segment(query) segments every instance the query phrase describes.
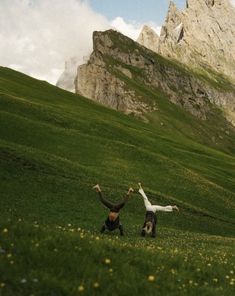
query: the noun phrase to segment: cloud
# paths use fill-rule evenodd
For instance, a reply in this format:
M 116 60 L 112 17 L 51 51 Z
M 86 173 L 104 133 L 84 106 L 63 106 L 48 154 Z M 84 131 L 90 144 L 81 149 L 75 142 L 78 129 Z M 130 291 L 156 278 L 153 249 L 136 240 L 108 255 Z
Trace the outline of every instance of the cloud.
M 92 48 L 92 32 L 95 30 L 104 30 L 111 27 L 105 17 L 96 13 L 91 9 L 86 1 L 76 0 L 68 0 L 64 1 L 54 0 L 10 0 L 0 0 L 0 65 L 10 67 L 38 78 L 50 81 L 51 83 L 55 83 L 59 75 L 64 70 L 64 62 L 71 57 L 76 56 L 79 61 L 83 56 L 89 54 Z
M 235 7 L 235 0 L 230 0 L 231 4 Z
M 134 21 L 132 22 L 126 22 L 121 16 L 117 17 L 111 22 L 111 26 L 115 28 L 122 33 L 131 38 L 135 41 L 138 37 L 141 31 L 144 24 L 141 24 Z M 147 23 L 145 24 L 149 26 L 158 33 L 159 36 L 161 27 L 159 26 L 158 26 L 152 22 Z
M 136 22 L 126 22 L 122 17 L 118 17 L 110 22 L 103 16 L 93 11 L 89 5 L 89 1 L 85 0 L 10 0 L 0 0 L 0 65 L 10 67 L 25 73 L 31 76 L 48 81 L 54 84 L 64 70 L 65 61 L 69 60 L 74 56 L 78 64 L 83 63 L 83 56 L 88 56 L 92 50 L 92 33 L 96 30 L 105 30 L 114 27 L 124 34 L 135 40 L 136 40 L 143 25 Z M 148 23 L 152 28 L 159 32 L 159 28 L 154 24 Z

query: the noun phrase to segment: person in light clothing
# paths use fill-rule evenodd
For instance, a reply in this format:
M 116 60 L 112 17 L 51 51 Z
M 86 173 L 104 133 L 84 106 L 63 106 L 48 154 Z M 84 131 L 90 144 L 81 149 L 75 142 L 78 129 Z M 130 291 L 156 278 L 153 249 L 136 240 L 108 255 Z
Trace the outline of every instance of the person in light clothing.
M 172 205 L 164 206 L 156 205 L 152 205 L 148 199 L 141 185 L 141 183 L 138 183 L 139 187 L 139 192 L 143 198 L 146 210 L 145 220 L 141 233 L 142 236 L 145 236 L 147 232 L 147 234 L 151 234 L 152 237 L 156 237 L 156 229 L 157 219 L 156 212 L 159 211 L 167 212 L 171 212 L 174 210 L 180 211 L 176 205 L 170 206 Z

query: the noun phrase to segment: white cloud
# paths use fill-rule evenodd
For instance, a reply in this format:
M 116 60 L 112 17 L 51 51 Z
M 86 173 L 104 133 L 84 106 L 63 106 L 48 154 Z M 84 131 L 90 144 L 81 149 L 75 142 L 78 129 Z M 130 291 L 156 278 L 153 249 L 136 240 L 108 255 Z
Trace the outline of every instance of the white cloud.
M 121 17 L 117 17 L 111 22 L 111 26 L 115 28 L 122 33 L 131 38 L 135 41 L 138 37 L 141 31 L 144 24 L 141 24 L 134 21 L 132 22 L 127 22 Z M 145 24 L 149 26 L 154 30 L 160 35 L 160 33 L 161 27 L 152 22 L 147 23 Z
M 231 4 L 235 7 L 235 0 L 230 0 Z
M 91 10 L 86 1 L 78 0 L 39 0 L 0 0 L 0 65 L 11 67 L 38 78 L 47 80 L 53 83 L 55 83 L 59 75 L 64 69 L 64 62 L 70 57 L 75 56 L 80 60 L 92 50 L 92 32 L 95 30 L 104 30 L 110 27 L 108 21 L 102 16 Z
M 72 57 L 76 57 L 78 63 L 83 63 L 83 56 L 88 56 L 92 50 L 92 33 L 96 30 L 105 30 L 114 27 L 124 34 L 135 40 L 136 40 L 143 25 L 135 22 L 127 22 L 120 17 L 115 18 L 111 23 L 103 16 L 93 11 L 89 5 L 89 1 L 83 0 L 11 0 L 0 0 L 0 65 L 10 67 L 37 78 L 49 81 L 54 84 L 64 69 L 64 63 Z M 159 28 L 154 24 L 148 24 L 159 33 Z

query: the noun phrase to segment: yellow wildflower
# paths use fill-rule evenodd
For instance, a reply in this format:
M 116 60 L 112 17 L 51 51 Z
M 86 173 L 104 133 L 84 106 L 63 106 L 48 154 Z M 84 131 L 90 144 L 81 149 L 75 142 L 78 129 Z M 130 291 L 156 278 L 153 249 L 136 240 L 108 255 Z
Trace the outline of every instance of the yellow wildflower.
M 148 276 L 148 281 L 153 282 L 155 280 L 155 276 L 151 275 Z
M 83 285 L 80 285 L 78 288 L 78 290 L 79 292 L 83 292 L 85 290 Z
M 110 264 L 111 262 L 112 261 L 108 258 L 106 258 L 104 262 L 106 263 L 104 264 Z
M 94 288 L 99 288 L 100 286 L 98 282 L 95 282 L 93 285 Z

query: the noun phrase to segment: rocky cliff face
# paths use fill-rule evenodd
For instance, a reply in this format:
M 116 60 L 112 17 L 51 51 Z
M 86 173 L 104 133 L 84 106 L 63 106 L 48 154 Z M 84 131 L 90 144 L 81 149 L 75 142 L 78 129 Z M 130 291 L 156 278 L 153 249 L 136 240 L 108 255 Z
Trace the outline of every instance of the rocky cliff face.
M 206 119 L 211 109 L 211 104 L 215 104 L 221 107 L 228 106 L 233 114 L 234 103 L 234 87 L 225 81 L 225 85 L 219 85 L 219 83 L 207 77 L 193 74 L 186 68 L 177 63 L 167 60 L 117 32 L 110 30 L 105 32 L 95 32 L 93 36 L 93 42 L 94 50 L 87 64 L 78 67 L 78 71 L 76 79 L 76 92 L 94 100 L 98 101 L 112 108 L 128 113 L 142 114 L 153 110 L 157 108 L 156 103 L 151 101 L 147 102 L 136 91 L 136 89 L 131 87 L 130 81 L 134 81 L 160 91 L 168 97 L 170 101 L 181 106 L 194 115 L 202 119 Z
M 145 104 L 141 104 L 136 98 L 135 92 L 125 88 L 125 83 L 107 70 L 105 64 L 99 54 L 95 53 L 91 57 L 89 62 L 87 65 L 83 65 L 79 67 L 75 83 L 76 87 L 76 92 L 86 97 L 99 102 L 109 107 L 128 114 L 132 113 L 140 115 L 143 111 L 151 110 L 151 107 Z M 131 76 L 131 73 L 122 69 L 126 76 Z
M 155 40 L 149 46 L 146 42 L 144 45 L 166 57 L 173 58 L 193 67 L 198 68 L 209 67 L 217 71 L 226 75 L 235 82 L 235 9 L 229 0 L 186 0 L 186 9 L 180 12 L 171 0 L 165 23 L 162 27 L 160 38 L 158 41 L 158 47 L 154 47 Z M 146 37 L 142 35 L 142 40 Z
M 118 39 L 121 35 L 120 42 L 128 38 L 112 30 L 104 32 L 94 32 L 93 37 L 93 47 L 94 49 L 87 64 L 82 65 L 78 67 L 75 83 L 76 92 L 86 97 L 99 102 L 109 107 L 128 114 L 132 113 L 136 115 L 140 115 L 149 111 L 154 110 L 154 103 L 147 104 L 140 99 L 133 89 L 126 87 L 126 83 L 119 76 L 114 74 L 115 70 L 128 78 L 132 79 L 132 73 L 127 68 L 123 67 L 118 63 L 122 61 L 130 64 L 135 57 L 130 54 L 127 55 L 118 48 L 112 40 L 111 36 L 118 37 Z M 113 59 L 110 64 L 109 58 Z M 113 61 L 116 65 L 111 65 Z M 132 42 L 134 41 L 128 40 Z

